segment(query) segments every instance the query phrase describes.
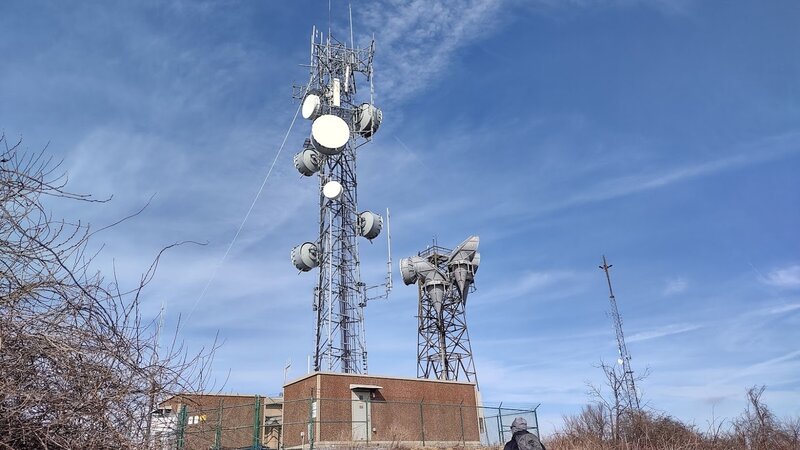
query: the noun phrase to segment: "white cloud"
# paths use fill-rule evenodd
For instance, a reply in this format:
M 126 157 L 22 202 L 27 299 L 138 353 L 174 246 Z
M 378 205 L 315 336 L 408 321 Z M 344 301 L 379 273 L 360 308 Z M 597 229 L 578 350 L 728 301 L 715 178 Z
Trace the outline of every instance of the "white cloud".
M 662 293 L 663 296 L 669 296 L 674 295 L 685 292 L 688 287 L 688 281 L 682 277 L 678 277 L 667 281 L 666 285 L 663 290 Z
M 660 188 L 680 182 L 718 173 L 729 170 L 778 159 L 797 152 L 797 147 L 792 145 L 800 136 L 793 134 L 782 136 L 777 136 L 763 141 L 750 144 L 746 150 L 728 157 L 689 165 L 655 173 L 650 173 L 642 175 L 628 175 L 607 180 L 582 193 L 577 194 L 566 200 L 564 206 L 570 206 L 602 201 L 646 191 Z
M 376 82 L 381 84 L 381 90 L 389 101 L 403 99 L 421 90 L 440 75 L 449 65 L 455 52 L 460 48 L 486 35 L 494 29 L 503 2 L 499 0 L 468 0 L 464 1 L 442 0 L 437 1 L 423 0 L 402 1 L 393 0 L 386 2 L 371 2 L 360 6 L 358 22 L 372 26 L 376 32 L 380 52 L 376 54 L 380 74 Z
M 768 375 L 774 379 L 787 378 L 787 381 L 795 378 L 796 371 L 800 366 L 800 350 L 793 351 L 744 367 L 739 367 L 735 372 L 727 374 L 722 380 L 719 380 L 720 383 L 727 383 L 734 380 L 743 379 L 762 378 Z
M 509 280 L 501 281 L 498 283 L 499 287 L 489 289 L 483 294 L 484 302 L 494 299 L 513 299 L 533 294 L 555 286 L 574 286 L 577 277 L 573 272 L 565 271 L 530 271 L 516 276 Z
M 800 309 L 800 303 L 796 303 L 792 304 L 788 304 L 774 307 L 770 308 L 767 312 L 769 314 L 781 314 L 789 312 Z
M 775 269 L 771 271 L 764 276 L 760 277 L 760 280 L 767 285 L 783 289 L 794 289 L 800 287 L 800 265 L 792 265 L 786 267 Z
M 636 333 L 627 338 L 627 342 L 639 342 L 687 332 L 699 329 L 702 326 L 693 324 L 672 324 L 667 326 L 662 327 L 651 330 Z

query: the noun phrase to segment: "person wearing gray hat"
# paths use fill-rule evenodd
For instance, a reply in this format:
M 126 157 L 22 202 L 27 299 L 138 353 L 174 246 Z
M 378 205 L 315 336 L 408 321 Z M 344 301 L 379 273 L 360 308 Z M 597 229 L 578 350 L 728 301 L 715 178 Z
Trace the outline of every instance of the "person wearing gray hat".
M 503 450 L 545 450 L 544 446 L 536 435 L 527 431 L 527 422 L 525 418 L 521 417 L 516 417 L 511 425 L 512 437 L 505 445 Z

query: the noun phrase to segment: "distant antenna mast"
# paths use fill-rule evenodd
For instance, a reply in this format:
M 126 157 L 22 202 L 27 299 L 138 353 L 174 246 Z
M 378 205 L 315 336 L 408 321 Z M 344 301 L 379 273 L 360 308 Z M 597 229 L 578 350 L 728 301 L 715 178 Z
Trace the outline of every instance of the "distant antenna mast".
M 611 306 L 610 313 L 614 325 L 618 348 L 619 356 L 618 363 L 622 365 L 624 382 L 626 389 L 626 402 L 631 410 L 640 410 L 639 397 L 636 390 L 633 371 L 630 364 L 631 358 L 626 346 L 622 326 L 622 320 L 618 310 L 616 300 L 612 288 L 609 269 L 613 266 L 607 263 L 605 255 L 603 255 L 603 264 L 598 267 L 605 272 L 609 290 L 609 297 Z
M 358 238 L 363 237 L 371 241 L 378 236 L 383 225 L 383 218 L 374 212 L 357 210 L 356 149 L 370 141 L 382 121 L 382 112 L 373 105 L 371 95 L 358 101 L 357 82 L 372 84 L 374 41 L 366 48 L 355 48 L 351 37 L 349 45 L 334 38 L 330 32 L 330 4 L 329 0 L 329 31 L 326 37 L 315 28 L 312 32 L 310 74 L 308 85 L 294 88 L 294 97 L 301 101 L 302 117 L 312 121 L 310 135 L 294 158 L 295 167 L 302 175 L 310 177 L 317 173 L 319 180 L 319 234 L 317 238 L 297 246 L 291 252 L 292 263 L 303 273 L 319 267 L 318 283 L 314 289 L 313 310 L 315 314 L 315 348 L 312 364 L 312 370 L 351 373 L 367 373 L 367 356 L 363 309 L 367 303 L 367 285 L 361 281 Z M 387 275 L 386 294 L 374 298 L 386 297 L 391 286 L 391 275 Z

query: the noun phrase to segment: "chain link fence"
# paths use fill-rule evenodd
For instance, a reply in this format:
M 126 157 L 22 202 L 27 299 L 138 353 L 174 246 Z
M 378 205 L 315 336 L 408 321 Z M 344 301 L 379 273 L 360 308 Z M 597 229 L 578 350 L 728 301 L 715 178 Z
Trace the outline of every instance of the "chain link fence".
M 510 439 L 510 423 L 517 417 L 525 417 L 531 432 L 538 434 L 537 408 L 512 408 L 501 406 L 476 406 L 438 402 L 419 402 L 387 401 L 371 398 L 349 400 L 318 398 L 284 402 L 279 398 L 244 396 L 206 396 L 186 402 L 175 400 L 172 405 L 164 405 L 153 413 L 152 435 L 155 447 L 164 450 L 303 449 L 348 448 L 499 447 Z

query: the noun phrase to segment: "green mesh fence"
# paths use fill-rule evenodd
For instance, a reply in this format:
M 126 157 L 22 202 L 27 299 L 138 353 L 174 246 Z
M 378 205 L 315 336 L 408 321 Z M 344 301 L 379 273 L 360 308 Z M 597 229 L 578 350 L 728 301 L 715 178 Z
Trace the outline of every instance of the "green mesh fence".
M 343 448 L 500 447 L 510 438 L 510 423 L 517 417 L 525 417 L 530 431 L 538 434 L 538 422 L 536 408 L 512 408 L 501 406 L 478 406 L 450 403 L 387 401 L 371 398 L 352 400 L 312 398 L 283 402 L 281 398 L 242 396 L 204 396 L 199 400 L 178 402 L 171 408 L 162 408 L 153 415 L 153 441 L 158 449 L 194 450 L 253 449 L 308 449 Z

